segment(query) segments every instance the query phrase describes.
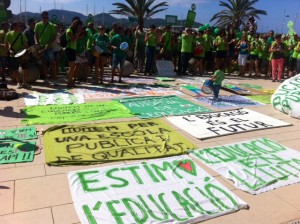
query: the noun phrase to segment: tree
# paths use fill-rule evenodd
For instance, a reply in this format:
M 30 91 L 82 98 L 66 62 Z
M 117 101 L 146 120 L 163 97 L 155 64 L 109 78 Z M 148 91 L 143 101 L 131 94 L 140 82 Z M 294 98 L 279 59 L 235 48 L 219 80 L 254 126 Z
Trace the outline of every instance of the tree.
M 229 25 L 230 25 L 236 29 L 240 27 L 241 25 L 245 26 L 248 18 L 252 16 L 258 19 L 260 19 L 259 15 L 267 15 L 267 11 L 257 9 L 252 6 L 260 0 L 227 0 L 227 2 L 223 1 L 219 1 L 219 6 L 227 8 L 217 13 L 212 17 L 210 21 L 212 22 L 212 21 L 216 20 L 215 26 L 221 27 L 225 27 Z
M 119 9 L 115 10 L 111 10 L 111 12 L 109 13 L 115 14 L 129 16 L 136 17 L 138 18 L 138 22 L 139 26 L 144 24 L 144 19 L 150 18 L 152 16 L 158 13 L 167 9 L 168 8 L 163 8 L 168 6 L 167 2 L 162 2 L 158 4 L 154 5 L 152 4 L 156 1 L 154 0 L 126 0 L 124 1 L 128 4 L 118 3 L 111 4 L 115 6 Z

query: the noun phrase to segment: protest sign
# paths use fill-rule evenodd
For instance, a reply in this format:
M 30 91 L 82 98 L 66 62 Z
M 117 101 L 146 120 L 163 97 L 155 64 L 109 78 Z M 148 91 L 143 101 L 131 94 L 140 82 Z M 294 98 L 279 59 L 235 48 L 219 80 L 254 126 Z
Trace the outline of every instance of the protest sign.
M 239 83 L 240 86 L 253 89 L 261 90 L 264 88 L 261 86 L 252 84 L 244 83 Z
M 158 87 L 147 86 L 142 87 L 144 88 L 138 87 L 134 87 L 129 90 L 131 91 L 139 96 L 161 96 L 178 95 L 183 95 L 183 93 L 177 90 L 175 90 L 171 88 L 162 87 L 156 86 Z
M 273 95 L 271 99 L 271 102 L 274 108 L 293 117 L 298 118 L 300 119 L 300 74 L 286 80 L 281 84 Z
M 149 77 L 144 77 L 132 76 L 130 77 L 122 77 L 123 82 L 131 84 L 155 84 L 157 82 L 156 79 Z M 106 76 L 102 79 L 105 81 L 109 82 L 111 79 L 111 77 L 110 76 Z
M 175 78 L 167 77 L 157 77 L 155 78 L 161 82 L 175 81 L 177 80 Z
M 94 168 L 86 170 L 76 171 L 68 173 L 69 184 L 75 208 L 82 224 L 94 224 L 99 223 L 103 224 L 122 223 L 196 223 L 222 215 L 234 212 L 243 208 L 247 208 L 247 204 L 227 189 L 192 160 L 186 156 L 177 156 L 169 158 L 157 160 L 150 160 L 146 162 L 115 166 Z
M 133 114 L 137 115 L 141 118 L 152 118 L 165 116 L 176 115 L 183 115 L 187 114 L 196 113 L 210 112 L 211 110 L 176 96 L 161 96 L 157 97 L 144 97 L 132 98 L 114 99 L 121 103 L 129 109 Z
M 110 98 L 122 97 L 129 96 L 133 96 L 137 94 L 131 92 L 130 89 L 127 88 L 127 89 L 115 87 L 109 87 L 111 88 L 105 87 L 92 87 L 87 89 L 83 88 L 78 88 L 75 90 L 76 92 L 83 95 L 85 99 Z
M 219 96 L 219 100 L 217 101 L 212 98 L 214 97 L 201 97 L 193 98 L 193 100 L 206 104 L 219 109 L 226 108 L 242 107 L 255 106 L 261 106 L 265 105 L 258 102 L 253 101 L 242 96 L 236 95 L 231 95 L 229 96 Z
M 182 89 L 180 90 L 186 94 L 194 96 L 201 96 L 203 93 L 201 89 L 197 87 L 190 85 L 182 85 L 180 89 Z
M 241 142 L 203 149 L 191 152 L 193 156 L 226 178 L 233 180 L 236 187 L 252 194 L 257 194 L 291 184 L 300 182 L 299 172 L 300 170 L 300 152 L 291 149 L 264 137 L 259 139 L 249 140 Z
M 174 77 L 176 76 L 176 72 L 175 74 L 172 61 L 166 60 L 157 60 L 156 63 L 157 70 L 158 72 L 158 76 L 169 77 Z
M 271 100 L 272 94 L 267 94 L 269 95 L 260 95 L 246 96 L 246 98 L 259 102 L 265 104 L 271 104 Z
M 222 88 L 223 89 L 232 92 L 233 92 L 240 95 L 259 95 L 270 94 L 267 92 L 265 92 L 257 88 L 258 87 L 253 85 L 253 86 L 245 84 L 244 83 L 242 87 L 242 85 L 231 82 L 226 82 L 225 84 L 223 81 Z M 251 88 L 251 87 L 255 87 L 255 88 Z
M 132 159 L 140 159 L 162 157 L 183 154 L 188 150 L 195 149 L 194 145 L 181 135 L 162 121 L 158 119 L 142 120 L 125 122 L 93 124 L 66 126 L 57 126 L 47 129 L 44 135 L 44 145 L 46 157 L 46 163 L 53 165 L 69 165 L 101 163 L 115 161 L 120 161 Z
M 35 142 L 1 142 L 0 145 L 0 164 L 20 163 L 23 162 L 32 162 L 34 158 L 34 154 L 36 147 Z
M 56 124 L 72 122 L 79 122 L 88 121 L 109 119 L 116 118 L 124 118 L 133 116 L 127 108 L 121 104 L 117 102 L 93 102 L 89 103 L 81 104 L 59 105 L 35 106 L 30 107 L 26 107 L 24 110 L 27 116 L 27 118 L 20 121 L 24 124 Z
M 249 131 L 265 129 L 271 128 L 291 125 L 291 124 L 284 122 L 262 114 L 246 109 L 235 109 L 226 111 L 209 113 L 205 114 L 199 114 L 180 116 L 174 116 L 166 117 L 170 122 L 197 138 L 202 139 L 210 138 L 220 136 L 239 133 Z
M 17 128 L 5 130 L 0 130 L 0 142 L 14 141 L 18 140 L 22 141 L 23 140 L 36 139 L 37 137 L 36 128 L 33 126 L 28 126 L 24 127 Z
M 24 97 L 24 101 L 26 106 L 45 105 L 51 105 L 55 104 L 59 105 L 66 104 L 79 104 L 84 103 L 84 99 L 82 94 L 59 93 L 50 94 L 44 93 L 45 94 L 40 93 L 38 94 L 29 94 Z

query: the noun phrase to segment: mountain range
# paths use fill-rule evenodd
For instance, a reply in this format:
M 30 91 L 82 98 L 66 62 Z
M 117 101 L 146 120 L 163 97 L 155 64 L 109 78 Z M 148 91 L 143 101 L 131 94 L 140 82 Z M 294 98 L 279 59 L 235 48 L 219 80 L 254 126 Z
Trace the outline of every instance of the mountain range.
M 88 16 L 82 14 L 77 12 L 65 10 L 61 10 L 53 9 L 48 11 L 50 20 L 56 17 L 58 21 L 64 24 L 68 25 L 70 24 L 73 17 L 78 16 L 84 23 L 88 18 Z M 101 13 L 94 16 L 95 24 L 96 26 L 103 25 L 107 27 L 111 27 L 111 24 L 114 22 L 121 24 L 125 26 L 129 26 L 131 25 L 128 19 L 124 18 L 116 18 L 107 13 Z M 23 12 L 16 15 L 13 14 L 12 20 L 20 20 L 24 22 L 27 20 L 25 19 L 33 18 L 37 21 L 41 20 L 40 19 L 40 13 L 24 12 Z M 148 27 L 152 24 L 155 24 L 157 26 L 164 26 L 165 24 L 165 19 L 159 18 L 155 18 L 151 19 L 148 19 L 144 20 L 144 27 Z M 178 20 L 176 25 L 174 26 L 181 26 L 185 24 L 185 20 Z M 194 26 L 194 27 L 198 27 L 204 24 L 196 22 L 195 21 Z M 132 25 L 136 25 L 138 24 L 134 23 Z

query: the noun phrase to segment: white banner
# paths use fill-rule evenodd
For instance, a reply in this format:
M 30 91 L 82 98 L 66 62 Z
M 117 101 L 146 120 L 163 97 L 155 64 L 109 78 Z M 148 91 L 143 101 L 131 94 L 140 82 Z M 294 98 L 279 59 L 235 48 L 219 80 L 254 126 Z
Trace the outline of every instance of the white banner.
M 276 127 L 285 126 L 291 125 L 291 124 L 284 122 L 262 114 L 246 109 L 235 109 L 237 110 L 232 110 L 220 112 L 208 113 L 180 116 L 176 116 L 166 117 L 170 122 L 197 138 L 204 139 L 213 137 L 226 135 L 255 130 L 272 128 Z
M 193 156 L 220 174 L 229 179 L 234 181 L 235 186 L 240 189 L 248 192 L 252 194 L 257 194 L 291 184 L 300 182 L 300 152 L 291 149 L 266 138 L 261 138 L 259 139 L 251 140 L 209 148 L 207 148 L 191 152 Z
M 70 104 L 81 104 L 85 102 L 82 94 L 59 93 L 57 93 L 49 94 L 45 93 L 40 93 L 36 94 L 29 94 L 24 97 L 24 101 L 26 106 L 46 105 L 52 105 L 57 104 L 55 105 Z
M 85 170 L 69 172 L 68 177 L 75 208 L 82 224 L 143 223 L 194 223 L 205 220 L 236 211 L 242 208 L 246 208 L 247 204 L 228 190 L 202 169 L 187 156 L 176 156 L 158 160 L 149 160 L 145 162 L 119 166 L 102 167 Z

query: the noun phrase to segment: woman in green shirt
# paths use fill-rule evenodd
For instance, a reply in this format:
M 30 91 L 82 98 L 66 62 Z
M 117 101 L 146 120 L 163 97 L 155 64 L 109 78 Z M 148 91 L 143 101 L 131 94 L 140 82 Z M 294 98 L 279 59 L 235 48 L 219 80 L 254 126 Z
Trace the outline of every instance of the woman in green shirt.
M 155 53 L 157 42 L 156 27 L 155 25 L 151 25 L 150 28 L 150 32 L 147 32 L 145 37 L 146 47 L 146 63 L 144 75 L 150 74 L 153 70 L 153 66 L 155 58 Z

